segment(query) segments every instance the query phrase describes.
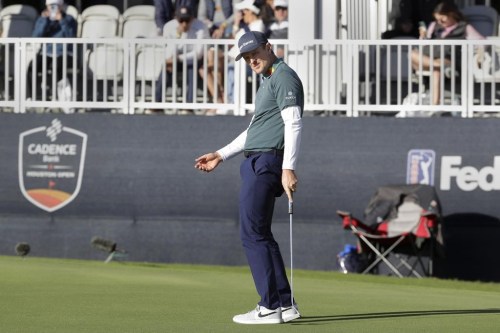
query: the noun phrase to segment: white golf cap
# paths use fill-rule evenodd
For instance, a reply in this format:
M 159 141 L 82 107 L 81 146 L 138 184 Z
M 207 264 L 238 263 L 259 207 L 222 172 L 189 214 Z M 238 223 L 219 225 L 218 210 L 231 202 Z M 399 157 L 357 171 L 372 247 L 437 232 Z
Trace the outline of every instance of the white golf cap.
M 235 9 L 240 11 L 246 9 L 250 10 L 257 15 L 260 13 L 260 9 L 253 3 L 256 1 L 252 0 L 243 0 L 242 2 L 238 3 L 235 5 Z
M 276 7 L 283 7 L 288 8 L 288 0 L 274 0 L 273 4 L 275 8 Z
M 55 4 L 61 6 L 64 4 L 64 0 L 46 0 L 46 5 L 51 5 Z

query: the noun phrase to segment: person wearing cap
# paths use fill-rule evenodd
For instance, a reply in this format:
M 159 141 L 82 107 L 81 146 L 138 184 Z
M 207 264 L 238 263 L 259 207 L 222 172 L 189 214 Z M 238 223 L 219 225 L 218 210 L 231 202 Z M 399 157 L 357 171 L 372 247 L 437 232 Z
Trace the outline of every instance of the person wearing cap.
M 65 11 L 65 4 L 63 0 L 45 0 L 46 7 L 42 12 L 35 23 L 34 29 L 32 33 L 32 37 L 55 38 L 72 38 L 76 37 L 77 29 L 77 22 L 71 15 L 67 15 Z M 31 97 L 33 82 L 32 78 L 33 62 L 36 62 L 37 73 L 41 73 L 43 69 L 42 67 L 43 59 L 46 55 L 47 70 L 52 69 L 52 57 L 56 56 L 56 62 L 57 70 L 52 72 L 57 74 L 57 81 L 63 80 L 64 64 L 63 58 L 64 48 L 66 51 L 66 64 L 67 68 L 72 68 L 73 54 L 72 44 L 57 44 L 47 43 L 45 49 L 42 47 L 36 58 L 29 64 L 27 77 L 28 81 L 27 97 Z M 35 90 L 39 99 L 41 92 L 41 84 L 35 84 Z M 45 82 L 53 82 L 48 77 Z
M 275 18 L 274 22 L 269 25 L 269 32 L 270 30 L 269 39 L 288 39 L 288 0 L 274 0 L 274 18 Z
M 194 99 L 194 89 L 193 74 L 196 66 L 196 71 L 202 64 L 203 48 L 203 44 L 175 43 L 167 43 L 165 55 L 166 61 L 166 83 L 169 87 L 172 83 L 172 76 L 175 64 L 177 70 L 179 79 L 183 78 L 182 71 L 184 66 L 183 63 L 186 63 L 187 71 L 186 76 L 188 89 L 187 92 L 187 97 L 185 102 L 192 103 Z M 181 39 L 209 39 L 207 26 L 201 21 L 194 17 L 193 12 L 190 6 L 179 6 L 176 11 L 176 17 L 165 25 L 163 31 L 163 36 L 166 40 Z M 163 90 L 164 92 L 164 78 L 162 72 L 159 77 L 156 84 L 155 102 L 164 102 Z M 191 110 L 185 110 L 179 113 L 190 114 L 195 113 Z M 151 110 L 155 112 L 160 110 Z
M 250 31 L 256 31 L 265 32 L 265 25 L 263 21 L 260 17 L 261 9 L 258 3 L 254 0 L 243 0 L 242 2 L 238 3 L 234 6 L 236 11 L 235 16 L 233 28 L 233 33 L 236 40 L 238 40 L 245 32 Z
M 279 247 L 272 234 L 271 227 L 275 198 L 280 196 L 285 192 L 289 201 L 293 200 L 293 194 L 297 189 L 297 177 L 295 173 L 301 138 L 304 97 L 302 82 L 298 76 L 281 58 L 277 58 L 264 33 L 249 30 L 238 41 L 238 54 L 235 61 L 243 59 L 256 74 L 261 74 L 262 80 L 256 95 L 254 114 L 247 129 L 237 136 L 232 142 L 215 152 L 208 153 L 196 158 L 194 167 L 201 171 L 211 172 L 223 162 L 241 153 L 245 156 L 240 168 L 242 182 L 239 201 L 240 221 L 240 235 L 244 249 L 260 299 L 256 308 L 250 312 L 232 317 L 234 322 L 244 324 L 276 324 L 289 321 L 300 317 L 297 306 L 291 295 L 291 291 Z
M 163 30 L 164 25 L 171 20 L 175 18 L 176 8 L 180 8 L 182 6 L 187 6 L 191 8 L 193 12 L 197 12 L 198 8 L 198 0 L 154 0 L 155 14 L 155 23 L 157 27 L 157 32 L 158 36 L 162 36 Z
M 268 26 L 269 39 L 288 39 L 288 0 L 274 0 L 274 9 L 273 7 L 275 21 Z M 278 57 L 284 57 L 284 45 L 277 45 L 275 52 Z

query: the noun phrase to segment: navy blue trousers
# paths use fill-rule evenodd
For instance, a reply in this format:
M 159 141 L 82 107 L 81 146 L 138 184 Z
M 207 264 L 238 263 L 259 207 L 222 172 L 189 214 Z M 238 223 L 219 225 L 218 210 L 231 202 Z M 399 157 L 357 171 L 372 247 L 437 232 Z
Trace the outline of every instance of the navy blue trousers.
M 269 309 L 275 309 L 281 306 L 291 306 L 291 292 L 282 256 L 279 247 L 272 234 L 271 228 L 275 199 L 284 193 L 281 182 L 282 168 L 282 157 L 278 156 L 271 152 L 252 155 L 244 160 L 240 168 L 242 183 L 240 195 L 240 235 L 245 252 L 252 274 L 257 291 L 261 298 L 258 304 Z

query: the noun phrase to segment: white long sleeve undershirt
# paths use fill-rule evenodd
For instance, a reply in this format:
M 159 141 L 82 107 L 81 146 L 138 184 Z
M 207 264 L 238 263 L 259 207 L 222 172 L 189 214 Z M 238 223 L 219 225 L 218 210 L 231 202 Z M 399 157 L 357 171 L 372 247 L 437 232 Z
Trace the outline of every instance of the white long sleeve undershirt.
M 282 168 L 285 169 L 295 170 L 300 147 L 302 126 L 301 111 L 300 107 L 296 106 L 292 106 L 281 110 L 281 116 L 284 122 L 284 140 L 285 144 Z M 230 143 L 217 151 L 217 152 L 224 161 L 229 159 L 237 155 L 243 151 L 246 140 L 248 128 L 241 133 Z
M 281 111 L 281 115 L 283 119 L 284 123 L 284 153 L 283 160 L 282 169 L 286 169 L 295 170 L 299 153 L 301 141 L 302 124 L 301 111 L 300 106 L 292 106 Z

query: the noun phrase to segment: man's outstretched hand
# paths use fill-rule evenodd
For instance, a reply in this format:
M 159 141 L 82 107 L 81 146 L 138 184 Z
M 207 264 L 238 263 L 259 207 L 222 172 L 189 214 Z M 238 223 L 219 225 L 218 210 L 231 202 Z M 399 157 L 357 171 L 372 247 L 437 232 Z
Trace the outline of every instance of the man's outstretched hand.
M 217 153 L 210 153 L 202 155 L 195 160 L 195 165 L 194 165 L 198 170 L 206 172 L 210 172 L 216 168 L 222 161 L 222 157 Z

